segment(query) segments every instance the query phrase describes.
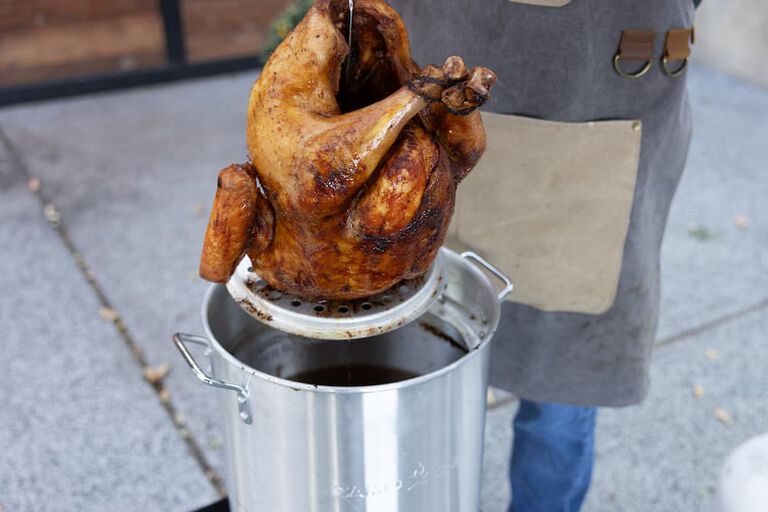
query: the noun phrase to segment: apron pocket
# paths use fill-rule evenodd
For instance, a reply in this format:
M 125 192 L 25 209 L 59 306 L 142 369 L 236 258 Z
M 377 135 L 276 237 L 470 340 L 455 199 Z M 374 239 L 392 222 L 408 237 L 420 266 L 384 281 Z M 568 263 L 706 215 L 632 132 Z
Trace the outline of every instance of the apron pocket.
M 449 231 L 447 245 L 459 250 L 471 249 L 486 257 L 510 276 L 515 284 L 515 290 L 508 300 L 532 306 L 542 310 L 599 314 L 609 309 L 615 300 L 630 217 L 638 166 L 641 137 L 641 122 L 631 120 L 573 123 L 552 122 L 517 116 L 482 113 L 489 141 L 486 153 L 475 169 L 458 187 L 456 209 Z
M 516 3 L 549 7 L 561 7 L 566 5 L 572 2 L 572 0 L 508 0 L 509 2 Z

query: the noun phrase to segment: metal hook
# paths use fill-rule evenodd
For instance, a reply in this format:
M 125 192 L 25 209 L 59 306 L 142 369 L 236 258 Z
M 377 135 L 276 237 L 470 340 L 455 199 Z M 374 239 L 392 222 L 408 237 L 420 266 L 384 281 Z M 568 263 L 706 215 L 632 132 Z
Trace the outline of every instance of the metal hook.
M 349 15 L 348 22 L 348 35 L 347 33 L 348 52 L 345 64 L 345 82 L 348 86 L 350 80 L 351 66 L 352 42 L 353 15 L 354 13 L 354 0 L 348 0 Z
M 348 41 L 347 41 L 351 48 L 352 34 L 352 26 L 354 10 L 354 0 L 348 0 L 349 13 L 348 32 Z

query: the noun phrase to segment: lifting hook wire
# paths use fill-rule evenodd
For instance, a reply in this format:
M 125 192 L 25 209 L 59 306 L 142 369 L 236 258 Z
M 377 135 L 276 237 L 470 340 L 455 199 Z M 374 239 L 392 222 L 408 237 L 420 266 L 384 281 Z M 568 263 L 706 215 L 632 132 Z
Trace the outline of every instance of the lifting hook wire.
M 352 47 L 352 31 L 354 8 L 354 0 L 348 0 L 349 15 L 348 22 L 348 32 L 347 36 L 348 48 L 348 53 L 346 59 L 345 82 L 349 85 L 350 78 L 350 74 Z

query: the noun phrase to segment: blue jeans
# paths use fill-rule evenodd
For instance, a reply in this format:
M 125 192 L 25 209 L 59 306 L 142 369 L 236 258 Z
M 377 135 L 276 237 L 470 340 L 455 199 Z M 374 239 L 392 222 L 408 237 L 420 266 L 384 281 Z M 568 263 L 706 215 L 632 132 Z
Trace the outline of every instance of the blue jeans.
M 533 402 L 522 400 L 514 422 L 514 443 L 510 473 L 513 497 L 510 512 L 578 512 L 588 490 L 592 473 L 596 408 Z

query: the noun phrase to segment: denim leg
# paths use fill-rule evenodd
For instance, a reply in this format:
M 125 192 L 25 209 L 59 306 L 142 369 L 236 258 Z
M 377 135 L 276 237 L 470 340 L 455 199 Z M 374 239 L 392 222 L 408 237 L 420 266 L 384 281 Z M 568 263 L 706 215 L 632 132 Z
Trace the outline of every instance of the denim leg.
M 596 408 L 547 403 L 539 403 L 522 400 L 514 422 L 514 442 L 510 474 L 513 496 L 510 512 L 579 512 L 590 483 L 593 463 Z

